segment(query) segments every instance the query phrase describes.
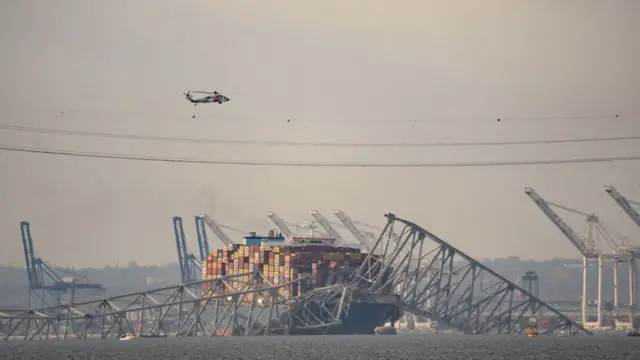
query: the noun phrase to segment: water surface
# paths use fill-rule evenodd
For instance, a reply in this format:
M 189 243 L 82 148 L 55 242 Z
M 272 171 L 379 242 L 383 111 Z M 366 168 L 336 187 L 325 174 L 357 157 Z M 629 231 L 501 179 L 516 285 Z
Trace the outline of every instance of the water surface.
M 621 335 L 603 335 L 568 337 L 543 336 L 532 339 L 515 336 L 485 336 L 402 334 L 395 336 L 339 336 L 255 337 L 168 339 L 138 339 L 129 341 L 101 340 L 35 341 L 31 342 L 17 341 L 0 343 L 0 359 L 13 360 L 41 359 L 52 360 L 77 360 L 81 359 L 104 360 L 174 360 L 178 359 L 203 360 L 235 359 L 250 360 L 339 360 L 343 359 L 362 360 L 390 359 L 397 360 L 421 359 L 438 360 L 575 360 L 616 360 L 621 359 L 640 360 L 640 338 L 631 338 Z

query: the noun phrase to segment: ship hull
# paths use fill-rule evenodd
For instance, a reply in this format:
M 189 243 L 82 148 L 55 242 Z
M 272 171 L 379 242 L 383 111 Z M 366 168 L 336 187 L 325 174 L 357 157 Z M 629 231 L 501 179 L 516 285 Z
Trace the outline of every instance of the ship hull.
M 400 316 L 400 308 L 394 304 L 376 303 L 365 303 L 360 302 L 350 304 L 348 313 L 342 319 L 341 323 L 336 325 L 329 325 L 325 327 L 305 328 L 296 328 L 292 329 L 287 333 L 291 335 L 371 335 L 375 334 L 375 329 L 389 322 L 395 322 Z

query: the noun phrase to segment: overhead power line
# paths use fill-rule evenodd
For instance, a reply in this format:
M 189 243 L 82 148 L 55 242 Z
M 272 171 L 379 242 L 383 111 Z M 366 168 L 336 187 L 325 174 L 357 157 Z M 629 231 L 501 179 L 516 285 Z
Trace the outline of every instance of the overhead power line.
M 614 120 L 627 121 L 640 116 L 640 110 L 625 111 L 585 115 L 573 114 L 554 114 L 545 116 L 517 115 L 511 116 L 504 114 L 498 114 L 491 116 L 458 117 L 436 116 L 429 118 L 408 118 L 403 119 L 393 118 L 326 118 L 322 119 L 292 118 L 268 119 L 260 117 L 227 114 L 223 115 L 218 114 L 212 115 L 201 114 L 196 117 L 203 119 L 210 119 L 216 122 L 240 122 L 263 123 L 332 123 L 396 123 L 401 124 L 420 123 L 424 124 L 433 123 L 467 123 L 506 122 L 569 121 L 609 121 Z M 162 112 L 103 110 L 98 110 L 75 108 L 65 108 L 39 107 L 29 104 L 24 106 L 14 106 L 18 108 L 22 108 L 26 111 L 47 114 L 56 114 L 62 116 L 70 115 L 75 116 L 97 116 L 151 118 L 155 120 L 160 119 L 173 119 L 183 117 L 195 117 L 192 113 L 176 112 L 170 113 Z
M 497 141 L 471 142 L 436 142 L 402 143 L 365 143 L 343 142 L 303 142 L 281 141 L 239 140 L 173 137 L 130 134 L 122 134 L 71 130 L 57 129 L 0 124 L 0 129 L 14 131 L 51 134 L 93 137 L 137 140 L 160 141 L 191 143 L 203 143 L 216 144 L 239 145 L 282 146 L 330 147 L 459 147 L 502 146 L 546 144 L 578 143 L 595 142 L 606 142 L 632 140 L 640 140 L 640 135 L 634 136 L 599 137 L 576 138 L 543 140 Z
M 568 164 L 575 163 L 596 163 L 640 160 L 640 155 L 632 156 L 593 158 L 585 158 L 541 160 L 501 161 L 479 162 L 453 162 L 431 163 L 427 162 L 403 163 L 359 163 L 355 162 L 349 163 L 292 162 L 252 161 L 228 160 L 212 160 L 188 158 L 178 158 L 156 157 L 136 155 L 83 152 L 65 150 L 19 147 L 0 144 L 0 151 L 6 151 L 41 154 L 94 158 L 158 162 L 224 165 L 287 167 L 376 167 L 380 168 L 387 167 L 391 168 L 410 167 L 416 168 L 421 167 L 485 167 L 539 165 Z

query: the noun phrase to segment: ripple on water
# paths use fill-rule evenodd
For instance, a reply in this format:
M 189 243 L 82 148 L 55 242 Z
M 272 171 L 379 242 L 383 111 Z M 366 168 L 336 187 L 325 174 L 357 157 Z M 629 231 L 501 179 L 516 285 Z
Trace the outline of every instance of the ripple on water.
M 623 359 L 640 360 L 640 339 L 616 335 L 604 335 L 569 337 L 540 337 L 532 339 L 513 336 L 480 336 L 403 334 L 396 336 L 323 336 L 227 338 L 157 339 L 141 339 L 124 342 L 115 340 L 84 340 L 24 342 L 20 341 L 0 343 L 0 359 L 15 360 L 38 359 L 55 360 L 80 359 L 103 360 L 172 360 L 176 359 L 203 360 L 241 359 L 278 360 L 298 359 L 303 360 L 340 360 L 344 359 L 357 360 L 391 359 L 396 360 L 422 359 L 437 360 L 617 360 Z

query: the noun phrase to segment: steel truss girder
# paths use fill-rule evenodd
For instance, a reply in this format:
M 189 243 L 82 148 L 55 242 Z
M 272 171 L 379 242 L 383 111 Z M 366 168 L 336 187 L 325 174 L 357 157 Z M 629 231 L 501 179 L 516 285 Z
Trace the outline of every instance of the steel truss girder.
M 277 286 L 273 285 L 259 272 L 252 272 L 140 292 L 133 293 L 97 300 L 36 310 L 0 310 L 0 335 L 5 341 L 19 334 L 26 340 L 54 338 L 58 339 L 99 337 L 104 338 L 116 338 L 124 335 L 141 336 L 193 336 L 242 335 L 269 335 L 283 332 L 281 319 L 293 301 L 280 294 L 279 290 L 301 279 Z M 296 327 L 309 326 L 303 320 L 296 318 Z
M 363 288 L 368 288 L 371 295 L 393 291 L 401 298 L 405 312 L 426 317 L 446 324 L 468 334 L 501 333 L 524 333 L 531 316 L 539 320 L 539 333 L 551 333 L 558 330 L 577 330 L 592 334 L 585 328 L 524 289 L 500 275 L 426 230 L 411 222 L 397 217 L 393 214 L 386 214 L 387 224 L 364 263 L 354 275 L 353 282 Z
M 354 289 L 346 285 L 340 284 L 336 284 L 331 286 L 315 289 L 299 297 L 291 304 L 286 321 L 287 327 L 292 331 L 303 332 L 307 330 L 313 331 L 319 329 L 323 329 L 327 330 L 331 327 L 340 325 L 347 313 L 349 302 L 353 299 L 352 292 Z

